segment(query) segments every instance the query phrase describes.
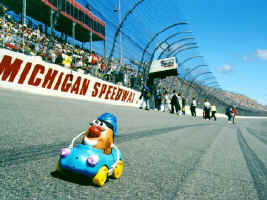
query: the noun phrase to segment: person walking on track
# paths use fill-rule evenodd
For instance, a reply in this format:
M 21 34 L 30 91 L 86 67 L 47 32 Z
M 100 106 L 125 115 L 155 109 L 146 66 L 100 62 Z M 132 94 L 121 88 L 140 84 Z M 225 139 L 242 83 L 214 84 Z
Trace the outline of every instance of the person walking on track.
M 212 104 L 211 107 L 211 118 L 213 118 L 216 122 L 216 114 L 215 116 L 216 112 L 216 108 L 215 104 Z
M 208 100 L 209 99 L 205 99 L 204 105 L 204 109 L 205 117 L 203 118 L 208 119 L 210 120 L 210 104 Z
M 177 115 L 179 111 L 179 103 L 178 98 L 176 94 L 176 90 L 173 90 L 173 94 L 171 98 L 171 113 L 174 113 L 174 108 L 176 112 Z
M 195 97 L 193 97 L 192 100 L 192 102 L 190 106 L 190 109 L 192 117 L 196 117 L 196 109 L 197 103 Z
M 237 111 L 235 106 L 233 106 L 232 109 L 232 121 L 234 125 L 236 122 Z

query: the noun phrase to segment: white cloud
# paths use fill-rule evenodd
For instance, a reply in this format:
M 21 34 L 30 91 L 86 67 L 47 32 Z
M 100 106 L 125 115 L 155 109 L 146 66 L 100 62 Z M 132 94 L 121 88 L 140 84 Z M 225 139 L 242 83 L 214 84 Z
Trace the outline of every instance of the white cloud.
M 217 71 L 220 73 L 228 73 L 232 71 L 232 66 L 227 64 L 226 64 L 221 67 L 217 67 Z
M 267 49 L 260 49 L 256 50 L 256 56 L 261 59 L 264 60 L 266 60 L 267 62 Z

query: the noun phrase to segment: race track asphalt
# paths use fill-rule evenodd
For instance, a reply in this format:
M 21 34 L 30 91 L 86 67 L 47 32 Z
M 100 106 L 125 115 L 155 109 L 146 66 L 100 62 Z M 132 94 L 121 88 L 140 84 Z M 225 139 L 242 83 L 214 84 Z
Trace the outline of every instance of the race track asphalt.
M 267 119 L 239 119 L 237 125 L 229 124 L 223 119 L 219 119 L 215 122 L 199 118 L 193 119 L 189 116 L 178 116 L 167 113 L 141 110 L 139 109 L 120 106 L 106 105 L 97 103 L 45 96 L 41 96 L 4 89 L 0 89 L 0 200 L 33 200 L 95 199 L 99 200 L 106 199 L 145 199 L 160 199 L 164 200 L 173 199 L 237 200 L 241 199 L 262 200 L 267 199 Z M 115 141 L 122 153 L 124 164 L 124 172 L 119 180 L 111 179 L 101 188 L 95 187 L 88 179 L 80 179 L 61 176 L 54 172 L 60 149 L 69 145 L 73 137 L 88 127 L 89 122 L 104 112 L 112 112 L 118 117 L 118 136 Z

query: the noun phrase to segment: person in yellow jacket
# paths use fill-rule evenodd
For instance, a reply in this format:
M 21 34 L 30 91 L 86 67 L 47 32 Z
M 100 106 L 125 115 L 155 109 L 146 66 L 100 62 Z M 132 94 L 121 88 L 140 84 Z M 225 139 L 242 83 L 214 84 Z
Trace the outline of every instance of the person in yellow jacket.
M 72 59 L 69 53 L 69 55 L 68 55 L 64 54 L 62 55 L 63 59 L 62 64 L 65 66 L 63 67 L 70 68 L 72 63 Z
M 211 107 L 211 118 L 214 118 L 215 122 L 216 120 L 216 115 L 215 117 L 216 112 L 216 108 L 215 104 L 212 104 Z

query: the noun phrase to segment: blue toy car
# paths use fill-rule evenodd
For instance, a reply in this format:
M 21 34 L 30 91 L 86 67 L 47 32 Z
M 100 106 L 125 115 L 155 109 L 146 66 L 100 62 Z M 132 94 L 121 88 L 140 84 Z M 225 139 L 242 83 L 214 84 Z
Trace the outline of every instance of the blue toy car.
M 93 148 L 92 146 L 84 144 L 79 144 L 73 147 L 73 143 L 67 148 L 63 148 L 60 153 L 60 158 L 57 164 L 56 169 L 60 174 L 65 174 L 69 172 L 77 174 L 86 176 L 92 178 L 92 182 L 96 185 L 100 187 L 104 185 L 106 181 L 108 176 L 111 176 L 116 179 L 120 178 L 123 170 L 123 163 L 121 154 L 120 150 L 115 146 L 117 145 L 112 144 L 112 152 L 109 154 L 105 154 L 99 149 Z

